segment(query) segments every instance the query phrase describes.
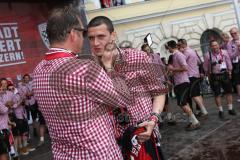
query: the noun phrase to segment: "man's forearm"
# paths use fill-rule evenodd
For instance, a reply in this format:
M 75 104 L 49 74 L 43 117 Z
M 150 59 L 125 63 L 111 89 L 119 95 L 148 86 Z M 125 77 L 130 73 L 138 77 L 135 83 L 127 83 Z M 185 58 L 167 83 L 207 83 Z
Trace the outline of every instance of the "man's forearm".
M 176 72 L 180 72 L 187 71 L 187 68 L 183 67 L 181 68 L 174 68 L 174 70 L 172 71 Z
M 165 103 L 165 96 L 166 98 L 165 94 L 163 95 L 155 96 L 153 100 L 153 107 L 152 112 L 160 114 L 162 111 L 164 107 Z

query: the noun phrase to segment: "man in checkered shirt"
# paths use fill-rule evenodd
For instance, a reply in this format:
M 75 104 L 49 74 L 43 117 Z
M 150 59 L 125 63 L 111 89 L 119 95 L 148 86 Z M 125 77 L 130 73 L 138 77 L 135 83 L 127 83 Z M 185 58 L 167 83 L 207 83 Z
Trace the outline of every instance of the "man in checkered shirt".
M 100 58 L 106 54 L 105 50 L 108 50 L 112 55 L 112 65 L 109 69 L 115 70 L 117 72 L 125 76 L 127 85 L 130 90 L 130 92 L 133 96 L 133 104 L 126 108 L 130 116 L 130 124 L 120 129 L 120 134 L 130 125 L 135 125 L 140 122 L 144 122 L 138 125 L 146 128 L 146 131 L 138 135 L 138 139 L 141 143 L 149 139 L 156 124 L 164 106 L 165 100 L 165 95 L 167 92 L 167 87 L 157 78 L 160 77 L 157 72 L 154 71 L 156 66 L 153 65 L 152 60 L 145 52 L 140 51 L 133 49 L 121 49 L 117 47 L 115 43 L 116 39 L 116 33 L 113 26 L 112 21 L 108 18 L 104 16 L 99 16 L 94 18 L 89 22 L 88 27 L 88 37 L 90 42 L 90 46 L 92 51 L 96 57 Z M 117 126 L 118 129 L 121 126 Z
M 34 94 L 39 103 L 39 107 L 42 112 L 47 124 L 52 142 L 53 159 L 58 160 L 117 160 L 122 159 L 122 155 L 114 137 L 114 130 L 108 112 L 108 108 L 119 107 L 123 107 L 128 106 L 131 98 L 127 88 L 123 80 L 113 71 L 105 70 L 93 61 L 87 60 L 81 60 L 76 58 L 76 54 L 81 51 L 85 31 L 80 20 L 79 12 L 71 8 L 67 7 L 62 9 L 57 9 L 53 11 L 49 18 L 47 26 L 47 32 L 51 48 L 46 54 L 46 58 L 39 63 L 34 72 Z M 101 61 L 105 68 L 110 67 L 109 56 L 102 56 Z M 115 87 L 112 84 L 121 84 Z

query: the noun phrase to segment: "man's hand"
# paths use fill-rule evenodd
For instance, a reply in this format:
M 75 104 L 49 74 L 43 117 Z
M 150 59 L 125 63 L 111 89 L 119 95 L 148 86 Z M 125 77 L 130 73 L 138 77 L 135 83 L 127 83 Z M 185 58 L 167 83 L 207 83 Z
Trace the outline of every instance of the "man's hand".
M 174 67 L 172 65 L 168 65 L 167 69 L 172 72 L 174 71 Z
M 149 138 L 150 140 L 150 137 L 153 131 L 155 124 L 155 122 L 151 121 L 146 121 L 138 125 L 138 127 L 145 127 L 146 129 L 146 131 L 139 134 L 138 137 L 138 141 L 140 142 L 144 142 L 148 140 Z
M 112 47 L 113 48 L 115 44 L 111 43 L 110 43 L 106 46 L 106 50 L 105 48 L 104 53 L 101 58 L 101 61 L 105 68 L 106 69 L 114 68 L 113 67 L 114 54 L 115 48 L 113 51 Z
M 15 104 L 11 101 L 7 101 L 5 105 L 9 108 L 10 108 Z

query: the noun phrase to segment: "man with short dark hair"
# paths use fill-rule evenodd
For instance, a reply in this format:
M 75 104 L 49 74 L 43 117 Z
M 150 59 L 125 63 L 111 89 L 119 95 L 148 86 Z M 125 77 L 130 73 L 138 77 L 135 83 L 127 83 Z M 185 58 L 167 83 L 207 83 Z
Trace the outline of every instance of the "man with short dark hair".
M 199 66 L 201 63 L 200 59 L 195 51 L 189 47 L 188 48 L 187 41 L 184 39 L 179 39 L 178 42 L 179 47 L 182 48 L 182 51 L 186 58 L 186 61 L 188 65 L 188 75 L 190 82 L 190 88 L 189 95 L 190 93 L 190 98 L 192 98 L 199 107 L 201 111 L 200 114 L 201 116 L 206 117 L 208 114 L 204 105 L 202 95 L 201 97 L 200 85 L 200 81 L 201 81 L 200 77 Z
M 167 42 L 167 47 L 169 51 L 173 56 L 173 64 L 167 68 L 173 72 L 174 80 L 174 86 L 175 84 L 174 91 L 175 93 L 177 98 L 177 102 L 178 104 L 188 116 L 190 121 L 190 123 L 186 128 L 187 131 L 195 130 L 200 128 L 200 123 L 195 116 L 192 111 L 189 105 L 190 98 L 189 95 L 190 83 L 188 75 L 188 66 L 186 61 L 186 57 L 178 50 L 177 44 L 174 40 L 170 40 L 172 41 Z
M 154 53 L 152 49 L 148 44 L 144 43 L 141 47 L 141 50 L 147 53 L 148 55 L 152 60 L 152 62 L 155 67 L 155 72 L 159 74 L 156 74 L 161 76 L 157 78 L 159 78 L 161 82 L 165 82 L 165 84 L 171 85 L 168 81 L 167 73 L 166 68 L 166 59 L 164 64 L 161 57 L 160 59 L 160 53 Z M 168 99 L 168 94 L 166 94 L 165 101 L 164 111 L 168 112 L 167 113 L 167 118 L 168 124 L 175 124 L 175 120 L 173 119 L 172 114 L 170 111 L 169 103 Z M 161 120 L 160 118 L 160 122 L 163 122 L 162 118 Z
M 52 142 L 52 150 L 54 159 L 59 160 L 71 160 L 75 159 L 92 160 L 100 160 L 104 159 L 115 160 L 121 160 L 122 156 L 114 136 L 114 129 L 110 121 L 110 117 L 108 113 L 110 108 L 123 107 L 129 105 L 131 97 L 127 88 L 123 80 L 113 71 L 107 70 L 109 66 L 109 57 L 104 55 L 100 61 L 106 69 L 106 71 L 93 61 L 77 59 L 76 54 L 81 52 L 85 30 L 80 19 L 79 11 L 70 7 L 54 10 L 49 17 L 47 25 L 47 32 L 49 39 L 51 48 L 46 54 L 46 58 L 39 63 L 34 72 L 34 92 L 39 104 L 39 107 L 45 117 L 49 130 Z
M 211 87 L 214 93 L 215 97 L 215 101 L 217 106 L 219 110 L 219 116 L 220 120 L 225 120 L 224 115 L 223 109 L 221 101 L 221 87 L 226 95 L 226 96 L 228 107 L 228 113 L 231 115 L 236 115 L 236 113 L 233 109 L 232 100 L 232 87 L 231 80 L 232 64 L 230 58 L 226 50 L 221 50 L 219 45 L 217 41 L 213 39 L 210 43 L 211 50 L 207 53 L 205 54 L 204 61 L 204 68 L 209 78 Z
M 46 125 L 44 117 L 43 117 L 41 112 L 38 108 L 38 105 L 33 93 L 33 81 L 31 81 L 31 78 L 29 74 L 24 74 L 26 75 L 23 75 L 22 81 L 19 85 L 20 90 L 25 90 L 26 92 L 26 96 L 25 103 L 27 114 L 27 119 L 30 120 L 30 113 L 32 118 L 33 124 L 33 133 L 34 137 L 37 137 L 39 133 L 39 140 L 38 147 L 42 146 L 44 143 L 44 139 L 45 129 Z M 37 118 L 40 125 L 37 128 Z M 30 151 L 36 150 L 33 148 L 28 148 L 32 150 Z M 37 131 L 39 130 L 39 132 Z
M 146 130 L 138 135 L 138 141 L 143 142 L 147 141 L 151 136 L 154 129 L 157 125 L 159 118 L 159 114 L 161 113 L 164 106 L 165 96 L 167 89 L 163 82 L 159 81 L 158 77 L 161 77 L 154 70 L 154 66 L 150 57 L 144 52 L 129 48 L 127 49 L 121 49 L 116 46 L 116 33 L 114 30 L 112 22 L 110 19 L 104 16 L 97 16 L 90 21 L 88 25 L 88 35 L 90 42 L 91 49 L 94 55 L 99 59 L 106 54 L 105 50 L 109 50 L 110 52 L 112 63 L 111 67 L 107 68 L 109 70 L 114 70 L 118 73 L 126 77 L 126 83 L 131 92 L 133 96 L 133 103 L 131 106 L 127 107 L 127 111 L 130 116 L 130 123 L 120 127 L 120 134 L 122 134 L 128 127 L 132 125 L 136 126 L 138 123 L 143 122 L 137 126 L 141 127 L 145 127 Z

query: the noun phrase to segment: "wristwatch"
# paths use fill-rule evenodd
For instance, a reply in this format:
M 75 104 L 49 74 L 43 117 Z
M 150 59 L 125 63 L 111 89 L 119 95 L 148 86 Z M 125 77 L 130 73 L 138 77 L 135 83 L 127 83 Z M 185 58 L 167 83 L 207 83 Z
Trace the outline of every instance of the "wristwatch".
M 158 123 L 161 118 L 161 115 L 159 113 L 153 112 L 149 115 L 151 115 L 149 120 L 153 120 L 154 122 L 154 117 L 158 118 L 157 119 L 157 121 Z

